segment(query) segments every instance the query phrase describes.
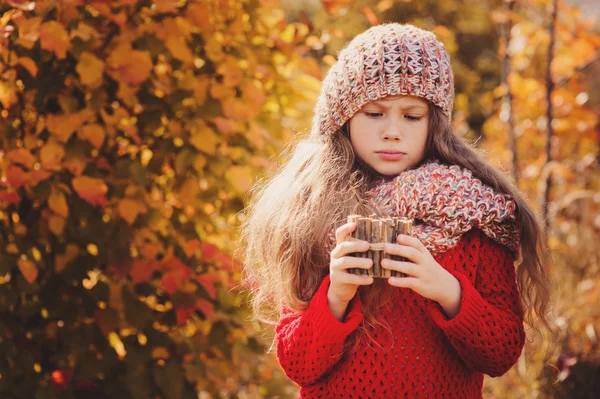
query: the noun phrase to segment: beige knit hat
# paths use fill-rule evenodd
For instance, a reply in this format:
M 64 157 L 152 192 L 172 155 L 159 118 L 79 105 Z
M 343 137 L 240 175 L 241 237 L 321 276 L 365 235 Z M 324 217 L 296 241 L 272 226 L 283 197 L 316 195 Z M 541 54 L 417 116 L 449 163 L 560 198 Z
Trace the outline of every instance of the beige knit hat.
M 424 98 L 442 109 L 446 116 L 451 119 L 454 97 L 454 80 L 449 56 L 443 44 L 437 40 L 433 33 L 408 24 L 390 23 L 372 27 L 357 36 L 345 45 L 339 53 L 337 62 L 331 67 L 323 81 L 319 98 L 316 104 L 311 135 L 332 134 L 338 129 L 368 102 L 380 99 L 389 95 L 412 95 Z

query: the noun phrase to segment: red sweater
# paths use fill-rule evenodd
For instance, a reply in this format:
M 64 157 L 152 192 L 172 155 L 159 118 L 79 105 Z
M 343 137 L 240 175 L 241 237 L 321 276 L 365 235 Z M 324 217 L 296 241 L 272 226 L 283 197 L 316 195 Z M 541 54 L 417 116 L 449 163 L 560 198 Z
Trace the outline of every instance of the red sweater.
M 479 230 L 474 229 L 463 235 L 459 245 L 433 258 L 457 278 L 462 288 L 461 306 L 457 315 L 449 321 L 438 303 L 423 297 L 409 289 L 401 288 L 394 290 L 394 305 L 384 317 L 394 332 L 393 349 L 385 350 L 366 342 L 355 351 L 341 356 L 345 340 L 351 337 L 363 320 L 359 294 L 351 300 L 344 322 L 337 321 L 330 312 L 326 296 L 330 281 L 327 275 L 307 308 L 303 313 L 284 311 L 276 327 L 277 358 L 286 375 L 301 387 L 300 398 L 458 398 L 465 399 L 482 397 L 483 375 L 502 376 L 519 358 L 524 342 L 523 315 L 516 283 L 514 263 L 508 249 L 486 236 Z M 388 340 L 389 334 L 382 326 L 369 327 L 372 334 L 382 340 Z

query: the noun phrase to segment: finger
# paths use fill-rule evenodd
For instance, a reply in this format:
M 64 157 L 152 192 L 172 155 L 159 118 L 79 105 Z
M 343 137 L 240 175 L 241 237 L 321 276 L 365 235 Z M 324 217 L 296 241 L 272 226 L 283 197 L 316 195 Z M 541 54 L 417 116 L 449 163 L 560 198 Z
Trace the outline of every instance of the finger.
M 419 260 L 422 253 L 416 248 L 404 245 L 396 244 L 386 243 L 384 247 L 384 251 L 389 254 L 401 256 L 407 258 L 417 264 Z
M 420 252 L 424 252 L 425 248 L 422 242 L 416 237 L 408 235 L 402 234 L 398 234 L 396 242 L 399 244 L 412 247 L 416 249 Z
M 342 257 L 333 262 L 333 267 L 338 270 L 345 270 L 349 268 L 355 268 L 370 269 L 373 265 L 373 260 L 369 259 L 353 257 Z
M 347 240 L 351 233 L 355 230 L 357 225 L 353 222 L 349 222 L 341 226 L 337 229 L 335 234 L 337 243 L 340 243 Z
M 393 286 L 402 288 L 406 288 L 415 289 L 418 283 L 418 279 L 414 277 L 389 277 L 388 279 L 388 283 Z
M 345 256 L 351 253 L 358 252 L 365 252 L 370 248 L 370 244 L 368 242 L 360 240 L 361 241 L 345 241 L 338 244 L 331 252 L 331 258 L 340 258 Z
M 374 282 L 374 278 L 370 276 L 355 275 L 348 273 L 340 273 L 335 277 L 335 281 L 343 284 L 362 285 L 369 285 Z
M 380 263 L 384 269 L 393 270 L 407 274 L 414 277 L 419 277 L 422 270 L 419 266 L 413 263 L 400 261 L 396 261 L 389 259 L 382 259 Z

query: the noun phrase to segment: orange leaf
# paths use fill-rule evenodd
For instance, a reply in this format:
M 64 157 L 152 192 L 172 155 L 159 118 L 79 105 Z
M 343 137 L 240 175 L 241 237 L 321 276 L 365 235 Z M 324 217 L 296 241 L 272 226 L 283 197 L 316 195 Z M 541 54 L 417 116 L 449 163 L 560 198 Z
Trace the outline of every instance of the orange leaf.
M 32 180 L 29 172 L 24 171 L 21 167 L 12 164 L 7 167 L 5 172 L 5 176 L 8 184 L 11 187 L 17 188 L 26 185 L 30 184 Z
M 41 48 L 50 51 L 54 52 L 58 59 L 65 59 L 67 50 L 70 49 L 71 44 L 69 38 L 68 32 L 62 24 L 56 21 L 51 20 L 42 24 L 40 28 L 40 36 Z
M 193 255 L 200 244 L 200 241 L 197 239 L 192 239 L 185 244 L 184 248 L 183 248 L 185 253 L 188 258 L 192 256 Z
M 190 139 L 190 144 L 198 150 L 210 155 L 215 155 L 217 145 L 222 142 L 221 138 L 215 134 L 211 128 L 207 126 L 204 122 L 200 122 L 199 126 L 192 128 L 192 136 Z
M 30 284 L 34 282 L 37 278 L 38 274 L 38 270 L 36 264 L 31 261 L 27 259 L 19 258 L 18 265 L 19 269 L 24 277 Z
M 16 94 L 16 87 L 13 83 L 6 81 L 0 81 L 0 102 L 4 108 L 8 109 L 19 101 Z
M 102 146 L 105 138 L 105 134 L 104 130 L 101 125 L 95 124 L 88 125 L 84 125 L 81 129 L 81 136 L 85 139 L 89 141 L 95 148 L 99 150 Z
M 80 76 L 80 79 L 82 83 L 91 88 L 98 88 L 103 82 L 104 62 L 97 58 L 94 54 L 87 52 L 83 52 L 76 67 L 76 70 Z
M 134 85 L 139 84 L 148 78 L 153 68 L 152 60 L 149 53 L 144 51 L 132 50 L 129 45 L 120 45 L 111 54 L 108 60 L 108 64 L 116 71 L 116 76 L 129 84 Z
M 232 166 L 226 173 L 226 177 L 228 181 L 233 185 L 234 190 L 241 194 L 245 194 L 252 186 L 254 178 L 248 167 L 242 166 Z
M 7 155 L 7 159 L 14 164 L 18 164 L 30 169 L 32 168 L 35 163 L 35 158 L 30 151 L 24 148 L 19 148 L 10 151 Z
M 202 274 L 197 276 L 196 279 L 203 287 L 212 298 L 216 298 L 216 292 L 215 283 L 221 281 L 221 278 L 218 272 L 209 272 L 208 273 Z
M 57 236 L 62 236 L 64 231 L 65 225 L 65 218 L 62 217 L 57 215 L 52 215 L 49 217 L 48 224 L 49 228 L 51 232 Z
M 107 200 L 105 196 L 108 191 L 108 187 L 103 180 L 89 177 L 87 176 L 72 178 L 72 185 L 79 196 L 91 204 L 95 205 L 106 206 Z
M 18 57 L 17 62 L 22 66 L 34 77 L 36 77 L 38 70 L 38 68 L 35 62 L 35 61 L 28 57 Z
M 129 224 L 132 225 L 135 221 L 137 217 L 140 213 L 145 213 L 147 210 L 143 203 L 133 199 L 129 198 L 125 198 L 119 201 L 118 210 L 119 215 Z
M 64 147 L 59 143 L 53 139 L 47 142 L 45 146 L 41 149 L 40 154 L 40 160 L 43 168 L 48 170 L 52 170 L 56 169 L 59 165 L 65 154 Z
M 49 132 L 61 142 L 66 143 L 74 132 L 76 130 L 84 123 L 88 116 L 87 112 L 83 111 L 81 112 L 66 114 L 48 114 L 46 117 L 46 126 Z
M 78 246 L 74 244 L 67 244 L 64 254 L 57 254 L 55 257 L 55 271 L 60 274 L 64 269 L 68 263 L 74 260 L 78 257 L 80 250 Z
M 57 189 L 52 188 L 51 193 L 48 200 L 48 204 L 51 210 L 52 210 L 57 214 L 65 218 L 68 217 L 69 210 L 67 203 L 66 198 L 63 192 Z
M 186 64 L 189 64 L 193 62 L 194 57 L 185 40 L 183 36 L 169 35 L 166 41 L 165 45 L 170 52 L 173 57 L 181 61 Z
M 378 18 L 374 11 L 369 7 L 363 7 L 362 6 L 361 11 L 371 26 L 374 26 L 379 24 Z

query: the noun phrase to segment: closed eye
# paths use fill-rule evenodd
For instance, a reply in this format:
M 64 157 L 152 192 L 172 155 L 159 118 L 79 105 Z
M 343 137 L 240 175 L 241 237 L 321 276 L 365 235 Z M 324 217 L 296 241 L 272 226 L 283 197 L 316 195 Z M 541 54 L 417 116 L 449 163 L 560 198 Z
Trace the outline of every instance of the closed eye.
M 374 112 L 364 112 L 367 117 L 373 118 L 377 118 L 383 115 L 382 113 Z M 405 116 L 408 120 L 416 122 L 417 121 L 419 121 L 423 118 L 420 116 L 405 115 Z

